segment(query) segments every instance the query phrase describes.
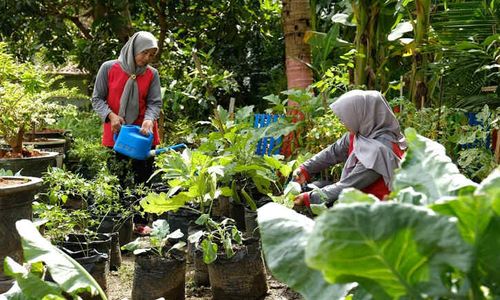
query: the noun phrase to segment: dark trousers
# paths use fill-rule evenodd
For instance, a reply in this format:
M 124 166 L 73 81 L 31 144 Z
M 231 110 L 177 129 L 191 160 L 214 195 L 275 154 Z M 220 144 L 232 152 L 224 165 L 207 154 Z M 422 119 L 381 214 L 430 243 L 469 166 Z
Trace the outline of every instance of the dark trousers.
M 113 156 L 108 163 L 108 167 L 112 174 L 118 177 L 121 185 L 124 189 L 128 187 L 130 188 L 136 185 L 143 183 L 145 184 L 152 174 L 153 172 L 153 167 L 154 159 L 155 158 L 151 157 L 146 160 L 138 160 L 130 158 L 117 152 L 113 152 Z

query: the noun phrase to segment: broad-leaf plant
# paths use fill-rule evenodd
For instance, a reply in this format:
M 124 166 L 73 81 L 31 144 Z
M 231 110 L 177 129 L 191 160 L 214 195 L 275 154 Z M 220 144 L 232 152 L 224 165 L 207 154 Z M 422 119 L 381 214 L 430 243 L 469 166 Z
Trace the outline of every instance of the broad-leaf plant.
M 151 254 L 166 257 L 169 253 L 175 249 L 182 249 L 186 244 L 185 242 L 181 241 L 175 243 L 171 242 L 182 238 L 183 234 L 178 228 L 175 232 L 170 232 L 170 228 L 168 222 L 163 219 L 159 219 L 153 222 L 152 231 L 148 237 L 140 237 L 133 241 L 121 247 L 124 250 L 133 251 L 134 255 Z
M 107 299 L 106 295 L 99 285 L 95 280 L 81 265 L 41 236 L 37 228 L 28 220 L 20 220 L 16 222 L 16 228 L 20 236 L 23 249 L 23 253 L 25 264 L 21 265 L 10 257 L 6 257 L 4 262 L 4 272 L 16 280 L 11 289 L 0 296 L 1 299 L 13 300 L 17 299 L 36 300 L 43 299 L 62 300 L 70 298 L 73 299 L 81 299 L 79 295 L 86 292 L 93 296 L 98 296 L 103 300 Z M 48 272 L 50 271 L 51 281 L 45 281 Z
M 355 299 L 359 297 L 365 299 L 494 299 L 500 296 L 500 279 L 498 250 L 500 246 L 500 169 L 495 169 L 488 177 L 478 184 L 465 177 L 446 155 L 444 147 L 438 143 L 418 135 L 412 128 L 405 131 L 409 147 L 392 183 L 393 191 L 387 201 L 380 202 L 355 190 L 345 191 L 335 205 L 313 220 L 275 203 L 267 204 L 258 210 L 258 219 L 266 261 L 274 276 L 302 294 L 305 299 L 340 299 L 348 294 Z

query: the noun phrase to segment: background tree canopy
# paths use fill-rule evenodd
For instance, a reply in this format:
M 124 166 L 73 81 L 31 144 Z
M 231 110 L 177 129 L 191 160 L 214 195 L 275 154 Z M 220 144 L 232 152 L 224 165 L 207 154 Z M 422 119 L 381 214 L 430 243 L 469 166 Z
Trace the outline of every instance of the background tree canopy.
M 279 6 L 271 1 L 233 0 L 225 1 L 219 0 L 207 2 L 187 0 L 110 1 L 96 0 L 87 1 L 75 0 L 64 1 L 56 0 L 22 0 L 18 1 L 0 0 L 0 7 L 4 16 L 0 21 L 0 40 L 7 42 L 11 52 L 21 61 L 39 58 L 59 66 L 71 62 L 94 75 L 103 61 L 116 58 L 122 46 L 135 31 L 146 30 L 153 32 L 159 38 L 160 52 L 156 66 L 160 71 L 167 95 L 174 103 L 174 108 L 194 117 L 206 111 L 192 105 L 186 105 L 186 101 L 196 99 L 202 108 L 208 109 L 217 101 L 224 105 L 231 95 L 241 104 L 259 104 L 263 96 L 271 92 L 279 92 L 285 88 L 283 64 L 284 51 Z

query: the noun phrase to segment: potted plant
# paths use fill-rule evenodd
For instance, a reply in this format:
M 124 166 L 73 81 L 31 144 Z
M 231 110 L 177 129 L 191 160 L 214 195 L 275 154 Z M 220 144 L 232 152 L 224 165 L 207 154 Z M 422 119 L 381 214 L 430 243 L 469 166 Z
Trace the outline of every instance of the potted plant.
M 236 226 L 234 220 L 226 218 L 219 222 L 214 221 L 206 214 L 204 214 L 195 222 L 205 228 L 193 234 L 189 238 L 190 242 L 195 244 L 195 248 L 200 248 L 203 253 L 203 260 L 208 266 L 208 270 L 213 299 L 259 299 L 267 293 L 267 284 L 265 268 L 259 248 L 257 240 L 252 240 L 243 241 L 241 233 Z
M 117 176 L 111 175 L 107 169 L 103 168 L 99 172 L 95 178 L 90 181 L 91 187 L 91 194 L 90 192 L 91 204 L 89 210 L 97 222 L 96 231 L 102 233 L 108 233 L 119 232 L 119 244 L 123 245 L 129 242 L 132 238 L 132 219 L 135 209 L 136 203 L 132 202 L 125 202 L 125 198 L 130 199 L 123 191 L 121 187 Z M 138 193 L 142 193 L 139 188 L 135 189 Z
M 42 180 L 39 178 L 20 176 L 13 176 L 12 172 L 0 169 L 0 221 L 0 246 L 0 262 L 2 262 L 6 256 L 9 256 L 18 262 L 22 262 L 22 251 L 20 238 L 15 228 L 15 224 L 17 220 L 26 219 L 31 219 L 32 213 L 32 202 L 36 193 L 42 184 Z M 3 263 L 0 263 L 0 294 L 9 285 L 10 287 L 10 282 L 3 272 Z
M 29 151 L 23 148 L 23 137 L 30 127 L 44 122 L 51 123 L 55 115 L 57 104 L 49 102 L 50 98 L 57 96 L 71 96 L 75 94 L 75 90 L 68 89 L 64 87 L 50 90 L 54 80 L 48 80 L 44 71 L 28 63 L 22 64 L 16 63 L 13 57 L 5 52 L 5 44 L 1 43 L 0 48 L 0 63 L 3 67 L 0 71 L 0 114 L 2 118 L 0 125 L 0 134 L 5 142 L 10 148 L 0 151 L 0 167 L 12 170 L 16 172 L 22 169 L 24 175 L 40 177 L 49 165 L 55 166 L 57 153 L 44 153 L 40 151 Z
M 78 262 L 92 275 L 102 288 L 103 290 L 107 290 L 107 281 L 106 277 L 110 268 L 110 257 L 111 237 L 108 235 L 99 235 L 89 229 L 94 226 L 96 221 L 92 219 L 88 211 L 83 209 L 67 210 L 58 205 L 54 205 L 41 202 L 35 202 L 34 206 L 34 214 L 38 219 L 45 220 L 45 225 L 44 235 L 49 239 L 52 244 L 56 245 L 69 256 Z
M 159 219 L 153 222 L 152 230 L 150 236 L 138 238 L 134 241 L 122 247 L 125 250 L 133 251 L 136 257 L 132 293 L 132 300 L 143 300 L 155 299 L 163 297 L 165 299 L 180 300 L 184 299 L 185 293 L 185 253 L 181 249 L 187 244 L 179 240 L 183 235 L 179 229 L 171 233 L 167 220 Z
M 71 209 L 77 209 L 86 208 L 88 205 L 88 199 L 91 192 L 92 191 L 90 182 L 79 175 L 59 168 L 49 168 L 42 178 L 46 187 L 44 192 L 39 194 L 39 198 L 44 200 L 48 203 Z

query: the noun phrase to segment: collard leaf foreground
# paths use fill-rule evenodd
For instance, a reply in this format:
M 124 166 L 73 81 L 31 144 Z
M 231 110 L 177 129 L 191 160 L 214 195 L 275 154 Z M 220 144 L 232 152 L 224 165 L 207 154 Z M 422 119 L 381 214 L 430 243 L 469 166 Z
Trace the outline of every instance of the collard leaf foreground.
M 262 245 L 267 264 L 275 277 L 284 282 L 296 291 L 302 294 L 306 300 L 326 300 L 343 298 L 352 286 L 352 284 L 330 284 L 325 281 L 321 272 L 312 269 L 307 266 L 305 262 L 305 248 L 309 237 L 314 226 L 314 221 L 283 206 L 275 203 L 269 203 L 258 209 L 258 221 L 261 231 Z

